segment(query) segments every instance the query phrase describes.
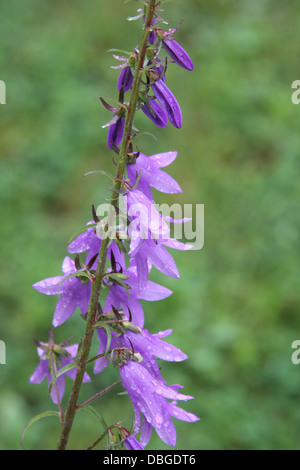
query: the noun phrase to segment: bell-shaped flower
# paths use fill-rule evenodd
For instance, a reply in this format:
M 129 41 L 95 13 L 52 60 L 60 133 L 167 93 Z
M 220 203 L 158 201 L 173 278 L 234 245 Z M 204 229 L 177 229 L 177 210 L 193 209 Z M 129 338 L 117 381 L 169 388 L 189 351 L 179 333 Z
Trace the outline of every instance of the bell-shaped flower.
M 71 258 L 67 257 L 63 260 L 62 270 L 65 275 L 48 278 L 38 282 L 33 285 L 33 288 L 39 292 L 48 295 L 60 295 L 54 314 L 53 322 L 53 326 L 57 327 L 66 321 L 74 312 L 77 306 L 81 309 L 82 314 L 87 314 L 91 291 L 91 281 L 86 277 L 67 277 L 70 275 L 76 273 L 77 270 L 74 262 Z
M 40 360 L 39 364 L 30 378 L 30 384 L 40 384 L 46 377 L 49 386 L 53 376 L 51 373 L 52 367 L 50 356 L 49 345 L 46 343 L 40 343 L 41 347 L 38 347 L 37 350 Z M 53 345 L 52 347 L 54 359 L 56 366 L 56 371 L 75 361 L 74 360 L 77 353 L 78 345 L 74 343 L 74 345 L 62 347 L 59 345 Z M 65 389 L 65 375 L 74 380 L 76 373 L 76 368 L 72 369 L 67 371 L 58 377 L 55 383 L 55 388 L 53 385 L 50 395 L 52 400 L 56 405 L 58 402 L 58 397 L 61 402 Z M 86 372 L 84 375 L 83 382 L 90 382 L 90 378 Z
M 97 227 L 93 227 L 89 228 L 83 233 L 79 235 L 69 244 L 68 249 L 69 253 L 73 254 L 76 253 L 82 253 L 88 251 L 86 262 L 87 265 L 93 257 L 100 252 L 101 242 L 101 238 L 100 233 L 98 236 Z M 108 251 L 107 257 L 110 261 L 112 254 L 111 256 L 112 251 L 116 263 L 123 269 L 125 269 L 125 262 L 124 253 L 120 251 L 114 239 L 109 246 Z M 87 223 L 87 227 L 90 225 L 95 225 L 95 221 L 90 221 Z
M 142 286 L 139 285 L 138 279 L 135 267 L 131 267 L 126 270 L 122 273 L 129 278 L 124 282 L 128 287 L 127 291 L 123 286 L 116 283 L 109 286 L 109 292 L 106 299 L 103 311 L 111 311 L 113 306 L 117 309 L 121 308 L 123 311 L 128 321 L 132 315 L 132 322 L 136 325 L 142 328 L 144 324 L 144 313 L 139 300 L 156 301 L 169 297 L 173 292 L 167 288 L 149 280 Z
M 192 399 L 193 397 L 179 393 L 174 386 L 168 386 L 158 380 L 144 367 L 143 362 L 140 363 L 132 361 L 119 367 L 119 372 L 124 387 L 127 391 L 135 412 L 135 434 L 141 428 L 141 415 L 143 416 L 144 422 L 142 429 L 140 441 L 141 445 L 145 446 L 150 438 L 153 427 L 162 441 L 171 446 L 175 446 L 176 442 L 176 430 L 172 421 L 172 417 L 185 421 L 193 422 L 199 419 L 196 415 L 187 412 L 176 405 L 175 402 L 180 401 L 186 401 Z M 172 402 L 167 401 L 172 399 Z
M 161 169 L 171 164 L 177 158 L 177 152 L 170 152 L 172 151 L 149 156 L 149 157 L 141 153 L 137 159 L 135 164 L 127 165 L 128 176 L 133 183 L 136 179 L 139 173 L 140 177 L 137 189 L 144 193 L 151 201 L 152 199 L 151 186 L 161 192 L 172 194 L 181 193 L 182 191 L 178 183 L 169 175 Z
M 157 334 L 150 334 L 147 329 L 142 329 L 140 334 L 129 330 L 123 335 L 118 338 L 119 343 L 124 347 L 130 348 L 132 346 L 135 353 L 139 353 L 143 358 L 143 365 L 159 382 L 166 383 L 162 377 L 160 371 L 156 358 L 169 362 L 181 362 L 189 358 L 181 350 L 169 343 L 163 340 L 164 337 L 169 336 L 172 332 L 172 330 L 168 330 L 160 332 Z
M 152 238 L 158 239 L 161 238 L 168 238 L 170 233 L 169 226 L 155 206 L 155 204 L 141 191 L 136 189 L 132 189 L 125 194 L 124 199 L 124 204 L 130 223 L 128 227 L 128 235 L 130 238 L 143 239 L 148 238 L 150 233 Z

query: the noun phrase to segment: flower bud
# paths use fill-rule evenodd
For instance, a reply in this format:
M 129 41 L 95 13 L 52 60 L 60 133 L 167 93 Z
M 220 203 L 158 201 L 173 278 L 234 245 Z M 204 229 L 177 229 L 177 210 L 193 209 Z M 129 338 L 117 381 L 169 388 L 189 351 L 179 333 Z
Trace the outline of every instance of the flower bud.
M 128 67 L 123 68 L 119 77 L 118 82 L 118 90 L 120 91 L 122 87 L 123 89 L 125 94 L 132 86 L 133 81 L 133 77 L 130 66 L 126 66 Z
M 152 84 L 152 89 L 157 99 L 166 111 L 169 119 L 172 125 L 177 128 L 182 128 L 182 115 L 180 107 L 174 95 L 165 84 L 162 80 L 157 81 Z
M 172 38 L 168 37 L 167 37 L 162 40 L 162 42 L 163 46 L 168 55 L 173 59 L 175 63 L 176 63 L 183 68 L 187 70 L 192 71 L 194 67 L 191 59 L 187 53 L 177 41 Z
M 111 144 L 113 144 L 117 147 L 119 146 L 122 140 L 124 129 L 125 123 L 125 119 L 121 116 L 117 121 L 116 123 L 112 124 L 109 128 L 107 143 L 108 148 L 113 149 Z

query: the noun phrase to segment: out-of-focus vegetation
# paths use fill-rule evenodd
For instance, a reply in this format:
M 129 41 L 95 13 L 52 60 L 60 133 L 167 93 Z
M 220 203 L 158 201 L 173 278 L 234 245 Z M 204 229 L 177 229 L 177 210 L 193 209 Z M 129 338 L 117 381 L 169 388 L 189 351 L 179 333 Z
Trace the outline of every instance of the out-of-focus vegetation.
M 162 365 L 167 382 L 185 384 L 185 392 L 196 397 L 184 407 L 198 414 L 202 421 L 192 424 L 177 422 L 178 449 L 299 449 L 300 401 L 300 369 L 291 362 L 291 343 L 300 336 L 299 244 L 300 168 L 299 109 L 291 103 L 291 82 L 300 78 L 299 57 L 300 3 L 296 1 L 266 0 L 187 0 L 165 3 L 166 16 L 173 28 L 184 18 L 176 37 L 189 52 L 195 64 L 194 73 L 187 72 L 174 65 L 168 67 L 168 84 L 182 105 L 184 124 L 180 131 L 170 126 L 165 130 L 154 129 L 151 122 L 142 116 L 137 119 L 138 126 L 157 135 L 158 143 L 147 136 L 140 138 L 139 145 L 148 154 L 178 149 L 179 157 L 168 170 L 180 183 L 185 194 L 167 197 L 156 193 L 157 202 L 205 203 L 205 245 L 202 251 L 173 253 L 181 274 L 181 280 L 170 279 L 153 270 L 152 279 L 173 289 L 174 295 L 160 303 L 144 303 L 147 328 L 152 332 L 172 327 L 174 331 L 171 340 L 191 357 L 184 363 Z M 1 317 L 0 338 L 7 343 L 7 365 L 0 365 L 0 449 L 19 449 L 21 429 L 33 415 L 55 407 L 48 398 L 46 384 L 30 386 L 28 380 L 38 361 L 33 336 L 42 341 L 47 339 L 56 299 L 38 294 L 30 286 L 41 279 L 60 274 L 68 240 L 74 231 L 91 218 L 91 204 L 99 205 L 109 193 L 107 180 L 97 175 L 83 178 L 85 172 L 97 169 L 114 170 L 111 154 L 106 147 L 106 131 L 100 128 L 111 118 L 98 101 L 99 94 L 116 95 L 117 72 L 108 67 L 117 64 L 106 51 L 110 48 L 133 49 L 140 38 L 140 23 L 127 23 L 124 18 L 135 13 L 138 2 L 123 4 L 122 0 L 28 0 L 0 2 L 0 77 L 7 85 L 7 104 L 0 107 L 0 148 L 1 254 L 0 301 Z M 130 426 L 132 409 L 127 397 L 112 392 L 95 403 L 109 423 L 121 420 Z M 31 427 L 25 437 L 25 447 L 39 449 L 55 448 L 59 423 L 50 418 Z M 78 414 L 69 447 L 84 449 L 102 432 L 90 415 Z M 57 342 L 73 335 L 77 342 L 85 325 L 77 313 L 70 321 L 55 331 Z M 83 389 L 83 400 L 116 380 L 117 372 L 111 367 Z M 167 448 L 154 436 L 149 449 Z M 67 392 L 72 383 L 67 378 Z

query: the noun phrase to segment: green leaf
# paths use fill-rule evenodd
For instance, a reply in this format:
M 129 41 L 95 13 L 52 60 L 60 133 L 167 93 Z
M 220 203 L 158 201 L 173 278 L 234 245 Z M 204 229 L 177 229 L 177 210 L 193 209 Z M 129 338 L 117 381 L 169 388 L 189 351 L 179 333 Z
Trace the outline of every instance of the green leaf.
M 104 355 L 105 358 L 108 355 L 111 343 L 111 329 L 109 327 L 105 326 L 104 327 L 105 331 L 107 335 L 107 344 L 106 349 Z
M 22 432 L 21 437 L 21 445 L 24 450 L 25 450 L 23 443 L 24 437 L 25 434 L 29 427 L 36 422 L 41 419 L 51 416 L 56 416 L 60 421 L 61 423 L 61 418 L 59 412 L 55 411 L 47 411 L 39 414 L 38 414 L 29 420 L 27 424 L 25 426 Z
M 117 238 L 116 237 L 115 241 L 121 253 L 122 251 L 125 254 L 127 254 L 127 250 L 125 245 L 122 242 L 122 241 Z M 126 236 L 128 239 L 127 235 Z
M 108 177 L 114 182 L 115 180 L 114 178 L 109 172 L 100 170 L 94 170 L 96 171 L 91 171 L 84 174 L 84 177 L 92 174 L 100 174 L 104 175 Z
M 82 410 L 84 410 L 88 412 L 98 420 L 102 426 L 104 430 L 102 437 L 104 437 L 106 433 L 107 433 L 109 428 L 104 418 L 93 406 L 89 405 L 86 405 L 82 407 L 79 407 L 77 411 Z M 107 442 L 109 445 L 109 437 L 108 435 Z
M 141 176 L 141 171 L 140 171 L 137 176 L 136 180 L 132 188 L 132 190 L 135 190 L 137 187 L 139 183 Z
M 130 56 L 132 55 L 132 52 L 126 51 L 127 50 L 117 49 L 113 49 L 115 48 L 107 50 L 107 52 L 115 52 L 123 54 Z
M 87 411 L 97 419 L 101 424 L 104 429 L 104 430 L 108 429 L 108 426 L 104 418 L 93 406 L 89 405 L 86 405 L 82 407 L 79 407 L 77 411 L 81 410 L 85 410 Z
M 54 376 L 53 376 L 49 385 L 49 396 L 51 392 L 53 387 L 53 386 L 58 378 L 63 374 L 68 371 L 73 369 L 78 366 L 77 365 L 76 363 L 70 363 L 58 370 Z

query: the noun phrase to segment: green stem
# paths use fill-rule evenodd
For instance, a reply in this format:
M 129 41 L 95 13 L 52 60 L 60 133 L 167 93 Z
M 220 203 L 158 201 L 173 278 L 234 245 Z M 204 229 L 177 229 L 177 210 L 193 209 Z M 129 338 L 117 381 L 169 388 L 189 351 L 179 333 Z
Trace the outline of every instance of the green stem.
M 94 330 L 93 326 L 97 313 L 97 309 L 104 276 L 107 255 L 109 244 L 109 237 L 106 237 L 102 240 L 95 279 L 92 284 L 92 288 L 86 324 L 86 328 L 84 336 L 76 375 L 70 396 L 60 434 L 58 444 L 58 450 L 64 450 L 66 449 L 74 419 L 79 395 L 91 346 Z M 138 101 L 138 97 L 146 54 L 149 32 L 152 22 L 154 16 L 156 0 L 149 0 L 147 14 L 143 32 L 143 36 L 139 50 L 138 60 L 137 58 L 131 97 L 129 107 L 126 116 L 123 138 L 121 143 L 119 160 L 117 172 L 113 187 L 113 191 L 111 199 L 111 209 L 108 215 L 108 227 L 113 217 L 114 209 L 117 206 L 119 191 L 124 174 L 126 164 L 133 124 L 135 114 Z

